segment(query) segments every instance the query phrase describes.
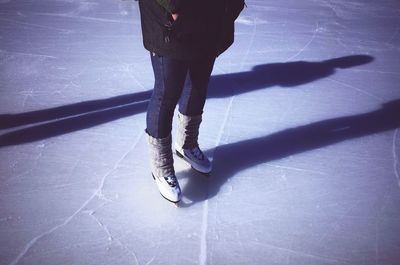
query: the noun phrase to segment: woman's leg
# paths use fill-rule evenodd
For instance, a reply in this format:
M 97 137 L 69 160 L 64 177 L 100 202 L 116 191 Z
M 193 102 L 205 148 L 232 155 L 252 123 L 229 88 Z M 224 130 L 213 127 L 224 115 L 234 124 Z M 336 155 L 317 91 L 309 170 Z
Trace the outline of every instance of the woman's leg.
M 188 71 L 188 63 L 185 61 L 176 60 L 158 56 L 156 55 L 151 55 L 151 60 L 153 68 L 155 80 L 154 88 L 148 107 L 146 121 L 148 134 L 156 138 L 164 138 L 170 135 L 172 126 L 172 122 L 174 110 L 181 95 L 182 91 Z
M 189 69 L 186 78 L 183 91 L 179 103 L 179 113 L 189 116 L 197 116 L 202 114 L 207 94 L 209 81 L 211 73 L 213 69 L 215 58 L 214 57 L 189 62 Z
M 149 103 L 147 114 L 147 130 L 151 172 L 153 177 L 162 196 L 168 200 L 175 203 L 181 200 L 181 190 L 175 174 L 173 163 L 171 132 L 173 113 L 183 88 L 184 83 L 188 68 L 187 63 L 182 61 L 168 59 L 154 55 L 151 58 L 155 79 L 155 83 L 153 93 Z
M 211 163 L 207 157 L 203 153 L 199 147 L 198 142 L 199 127 L 202 120 L 202 114 L 206 98 L 208 85 L 215 58 L 210 58 L 199 61 L 194 61 L 190 62 L 189 69 L 185 84 L 184 90 L 181 97 L 180 102 L 178 118 L 178 126 L 177 135 L 175 143 L 175 147 L 177 155 L 189 162 L 194 169 L 202 173 L 209 174 L 211 171 Z

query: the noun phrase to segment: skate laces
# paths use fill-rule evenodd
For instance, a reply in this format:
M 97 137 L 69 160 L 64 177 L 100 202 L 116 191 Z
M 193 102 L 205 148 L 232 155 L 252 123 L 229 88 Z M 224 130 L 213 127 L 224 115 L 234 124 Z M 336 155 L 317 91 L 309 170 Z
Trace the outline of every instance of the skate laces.
M 177 186 L 177 180 L 175 176 L 167 176 L 169 177 L 164 177 L 164 179 L 165 179 L 169 186 L 173 187 Z
M 189 150 L 189 151 L 196 159 L 200 160 L 204 160 L 204 155 L 202 151 L 201 151 L 199 147 L 195 147 L 195 148 Z

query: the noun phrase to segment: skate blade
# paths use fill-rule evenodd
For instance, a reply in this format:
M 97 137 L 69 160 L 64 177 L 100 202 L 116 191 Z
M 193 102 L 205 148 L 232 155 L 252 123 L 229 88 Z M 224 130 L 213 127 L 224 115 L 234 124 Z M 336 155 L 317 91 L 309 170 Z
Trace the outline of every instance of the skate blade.
M 211 171 L 206 173 L 207 172 L 202 172 L 196 169 L 192 166 L 191 168 L 196 172 L 206 177 L 210 177 L 211 175 Z
M 160 194 L 167 202 L 171 203 L 177 208 L 179 208 L 179 203 L 180 201 L 175 202 L 177 201 L 172 201 L 165 197 L 160 193 Z
M 179 208 L 179 205 L 180 201 L 174 202 L 176 201 L 172 201 L 168 199 L 165 197 L 160 193 L 161 196 L 168 202 L 172 204 L 177 208 Z

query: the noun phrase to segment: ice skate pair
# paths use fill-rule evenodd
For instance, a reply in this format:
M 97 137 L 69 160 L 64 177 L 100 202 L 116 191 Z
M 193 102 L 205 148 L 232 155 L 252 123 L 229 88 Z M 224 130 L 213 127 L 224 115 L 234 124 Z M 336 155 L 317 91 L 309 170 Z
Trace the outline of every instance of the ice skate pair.
M 172 139 L 171 135 L 165 138 L 155 138 L 149 135 L 148 136 L 150 158 L 150 162 L 152 175 L 162 196 L 166 199 L 174 203 L 178 203 L 180 200 L 182 195 L 178 180 L 176 179 L 173 163 L 172 146 Z M 211 163 L 198 146 L 198 141 L 199 127 L 202 120 L 201 115 L 197 116 L 187 116 L 180 113 L 178 115 L 178 127 L 177 136 L 175 142 L 175 151 L 178 156 L 186 161 L 198 172 L 208 175 L 211 171 Z

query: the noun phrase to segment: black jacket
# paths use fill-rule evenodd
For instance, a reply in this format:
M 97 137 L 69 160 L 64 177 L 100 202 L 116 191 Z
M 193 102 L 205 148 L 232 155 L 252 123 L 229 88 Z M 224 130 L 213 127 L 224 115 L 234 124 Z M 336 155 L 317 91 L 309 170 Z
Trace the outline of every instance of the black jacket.
M 174 0 L 174 7 L 179 16 L 177 20 L 173 22 L 171 13 L 159 4 L 157 0 L 139 0 L 144 47 L 148 50 L 159 55 L 171 58 L 183 60 L 201 58 L 207 56 L 217 56 L 226 50 L 233 43 L 234 37 L 234 22 L 240 13 L 244 6 L 244 0 Z

